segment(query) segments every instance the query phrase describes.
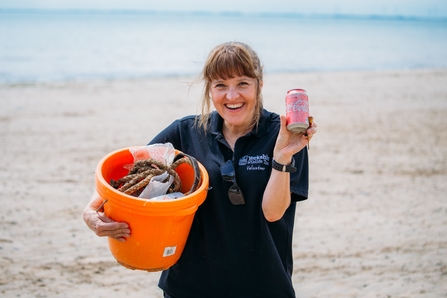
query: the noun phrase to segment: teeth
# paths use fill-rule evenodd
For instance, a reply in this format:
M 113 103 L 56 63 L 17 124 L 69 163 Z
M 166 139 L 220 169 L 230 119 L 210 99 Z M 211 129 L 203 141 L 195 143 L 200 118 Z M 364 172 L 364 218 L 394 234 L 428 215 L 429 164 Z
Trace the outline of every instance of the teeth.
M 239 108 L 243 106 L 243 104 L 227 104 L 226 106 L 231 109 L 235 109 Z

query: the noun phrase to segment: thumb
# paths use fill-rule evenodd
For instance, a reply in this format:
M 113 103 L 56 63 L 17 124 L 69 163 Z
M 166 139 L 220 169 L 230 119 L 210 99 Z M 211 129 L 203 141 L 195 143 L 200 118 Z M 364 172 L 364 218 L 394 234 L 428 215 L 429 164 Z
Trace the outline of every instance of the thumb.
M 287 131 L 287 120 L 286 116 L 282 115 L 280 117 L 280 133 L 285 131 L 286 129 Z

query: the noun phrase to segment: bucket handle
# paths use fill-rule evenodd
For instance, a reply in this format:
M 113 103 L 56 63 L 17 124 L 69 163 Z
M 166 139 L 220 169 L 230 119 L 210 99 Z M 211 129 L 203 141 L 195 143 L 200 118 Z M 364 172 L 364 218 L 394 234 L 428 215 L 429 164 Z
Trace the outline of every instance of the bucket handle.
M 98 215 L 99 215 L 99 213 L 102 209 L 103 211 L 103 206 L 106 205 L 104 204 L 108 202 L 108 199 L 105 199 L 99 207 L 95 210 Z
M 193 168 L 194 172 L 194 181 L 191 188 L 185 195 L 188 195 L 194 192 L 197 188 L 201 180 L 201 174 L 199 166 L 197 160 L 193 157 L 189 155 L 182 152 L 180 153 L 178 153 L 174 158 L 173 162 L 185 157 L 189 159 Z

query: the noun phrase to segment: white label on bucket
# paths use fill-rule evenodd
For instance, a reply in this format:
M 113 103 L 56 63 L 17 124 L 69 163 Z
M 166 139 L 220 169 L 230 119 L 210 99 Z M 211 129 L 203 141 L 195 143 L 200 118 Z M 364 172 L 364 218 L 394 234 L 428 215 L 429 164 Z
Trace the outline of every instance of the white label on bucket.
M 173 247 L 165 247 L 163 255 L 163 257 L 167 257 L 175 254 L 176 248 L 176 246 L 171 246 Z

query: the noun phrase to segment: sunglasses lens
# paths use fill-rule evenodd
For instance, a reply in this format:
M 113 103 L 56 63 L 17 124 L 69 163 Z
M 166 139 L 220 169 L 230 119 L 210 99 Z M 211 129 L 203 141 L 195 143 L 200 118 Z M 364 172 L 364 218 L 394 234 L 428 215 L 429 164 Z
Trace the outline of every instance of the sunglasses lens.
M 235 177 L 235 170 L 233 164 L 231 160 L 228 160 L 227 162 L 222 165 L 221 165 L 220 169 L 222 177 L 225 181 L 229 182 L 233 182 L 233 185 L 229 188 L 228 193 L 229 198 L 231 203 L 234 205 L 240 205 L 245 204 L 245 201 L 243 195 L 239 186 L 237 185 Z
M 232 182 L 235 178 L 235 173 L 233 165 L 231 162 L 232 161 L 228 161 L 220 167 L 220 169 L 222 177 L 225 181 Z
M 230 200 L 232 204 L 237 205 L 245 204 L 245 201 L 242 193 L 239 187 L 235 182 L 229 189 L 228 191 L 228 195 Z
M 222 178 L 226 181 L 228 182 L 232 182 L 234 178 L 234 175 L 226 175 L 222 174 Z

